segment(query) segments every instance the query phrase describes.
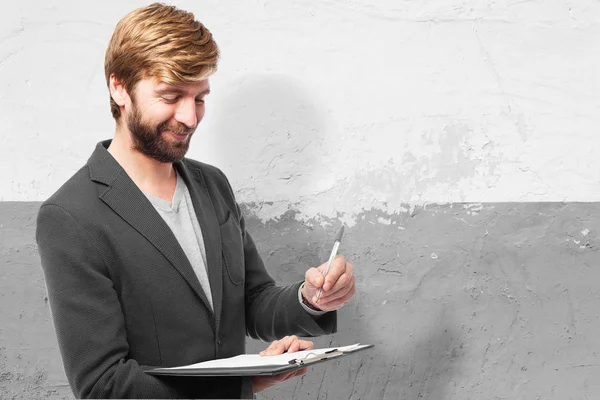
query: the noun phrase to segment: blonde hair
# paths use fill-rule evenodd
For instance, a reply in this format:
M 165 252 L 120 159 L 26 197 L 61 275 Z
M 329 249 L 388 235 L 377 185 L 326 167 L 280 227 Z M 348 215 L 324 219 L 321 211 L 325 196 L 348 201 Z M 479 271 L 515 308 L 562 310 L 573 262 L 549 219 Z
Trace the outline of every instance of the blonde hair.
M 160 3 L 154 3 L 148 6 L 137 9 L 129 13 L 119 21 L 111 38 L 105 56 L 105 77 L 109 86 L 111 73 L 123 83 L 127 91 L 131 96 L 137 84 L 141 79 L 153 77 L 162 82 L 173 84 L 197 82 L 210 76 L 216 71 L 219 54 L 218 48 L 209 30 L 195 18 L 193 13 Z M 120 109 L 111 97 L 110 101 L 112 115 L 117 121 L 120 117 Z

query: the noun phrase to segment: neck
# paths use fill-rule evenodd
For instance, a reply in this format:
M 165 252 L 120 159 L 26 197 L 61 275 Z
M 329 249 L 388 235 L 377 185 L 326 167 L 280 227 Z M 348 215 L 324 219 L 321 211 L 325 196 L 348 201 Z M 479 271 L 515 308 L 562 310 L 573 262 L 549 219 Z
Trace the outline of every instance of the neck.
M 141 190 L 151 193 L 155 193 L 160 188 L 173 183 L 176 179 L 176 174 L 172 163 L 162 163 L 134 149 L 130 133 L 127 128 L 118 123 L 113 140 L 107 150 L 122 167 Z

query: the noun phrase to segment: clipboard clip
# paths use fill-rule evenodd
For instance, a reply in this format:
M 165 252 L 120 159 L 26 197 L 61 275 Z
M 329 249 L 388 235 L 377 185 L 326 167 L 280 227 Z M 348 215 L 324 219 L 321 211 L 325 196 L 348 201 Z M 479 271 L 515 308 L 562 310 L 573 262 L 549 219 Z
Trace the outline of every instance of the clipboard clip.
M 320 360 L 332 358 L 343 355 L 344 353 L 337 349 L 333 349 L 321 354 L 309 353 L 304 357 L 290 360 L 289 363 L 290 364 L 304 365 L 313 363 Z

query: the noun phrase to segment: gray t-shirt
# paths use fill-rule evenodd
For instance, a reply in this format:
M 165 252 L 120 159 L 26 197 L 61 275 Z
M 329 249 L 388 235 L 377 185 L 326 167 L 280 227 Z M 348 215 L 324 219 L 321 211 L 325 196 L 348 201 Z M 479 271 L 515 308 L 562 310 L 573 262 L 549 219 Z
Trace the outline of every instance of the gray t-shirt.
M 175 192 L 171 204 L 167 201 L 144 192 L 145 195 L 170 228 L 186 255 L 205 293 L 211 307 L 214 311 L 212 296 L 207 272 L 206 253 L 204 245 L 202 233 L 193 205 L 189 192 L 182 178 L 177 173 L 177 180 Z
M 211 291 L 207 271 L 206 253 L 201 228 L 194 210 L 192 200 L 186 185 L 178 173 L 175 192 L 171 204 L 167 201 L 143 192 L 173 232 L 177 240 L 184 251 L 206 295 L 212 310 L 214 309 Z M 298 300 L 304 309 L 310 314 L 318 316 L 326 313 L 323 311 L 317 311 L 309 308 L 302 301 L 301 286 L 298 291 Z

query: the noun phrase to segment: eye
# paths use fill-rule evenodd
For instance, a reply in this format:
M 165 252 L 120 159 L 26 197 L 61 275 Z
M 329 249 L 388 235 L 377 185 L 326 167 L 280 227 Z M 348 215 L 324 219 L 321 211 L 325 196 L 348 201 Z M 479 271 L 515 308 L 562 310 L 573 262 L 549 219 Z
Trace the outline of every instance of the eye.
M 205 102 L 206 101 L 202 98 L 197 98 L 196 101 L 197 104 L 204 104 Z
M 162 99 L 165 103 L 169 104 L 173 104 L 175 103 L 179 100 L 179 96 L 175 97 L 162 97 Z

